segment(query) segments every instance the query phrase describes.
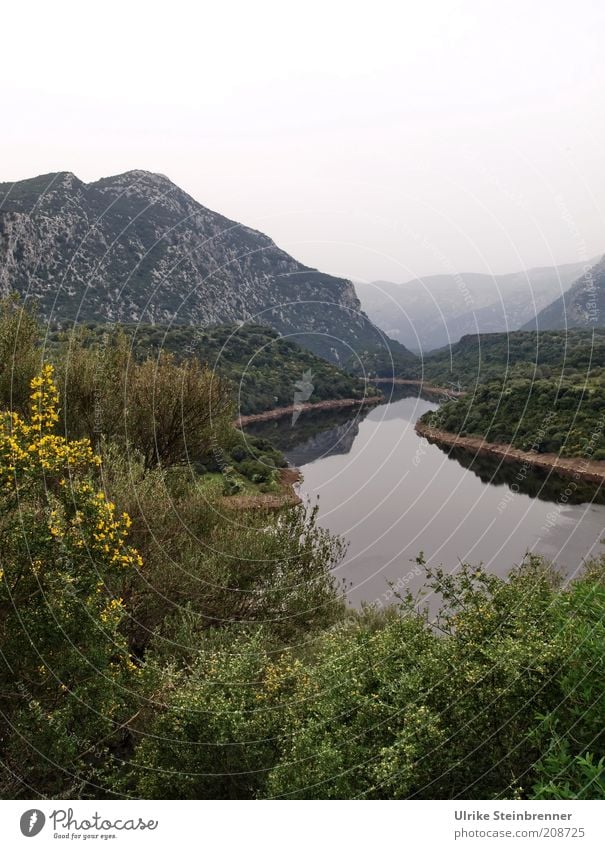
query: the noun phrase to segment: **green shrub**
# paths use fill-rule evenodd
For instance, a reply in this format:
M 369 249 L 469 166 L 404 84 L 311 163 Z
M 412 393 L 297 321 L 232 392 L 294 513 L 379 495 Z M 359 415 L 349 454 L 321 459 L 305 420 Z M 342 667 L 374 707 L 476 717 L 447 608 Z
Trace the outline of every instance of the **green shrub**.
M 439 571 L 429 575 L 432 588 L 442 594 L 445 606 L 438 622 L 441 636 L 409 606 L 372 633 L 361 626 L 324 637 L 312 662 L 301 671 L 300 682 L 292 697 L 293 726 L 281 758 L 269 776 L 268 795 L 302 798 L 490 798 L 518 795 L 540 752 L 528 733 L 536 714 L 560 698 L 557 674 L 565 655 L 550 606 L 557 591 L 551 574 L 537 561 L 531 560 L 506 582 L 466 565 L 454 578 Z
M 216 799 L 248 799 L 257 796 L 265 784 L 267 772 L 275 762 L 281 717 L 277 698 L 259 698 L 269 661 L 264 637 L 260 634 L 250 636 L 230 634 L 229 643 L 198 639 L 198 650 L 193 666 L 180 672 L 162 666 L 159 671 L 159 687 L 154 700 L 160 707 L 149 716 L 149 725 L 140 722 L 141 743 L 137 749 L 126 788 L 143 798 Z
M 4 409 L 9 409 L 24 413 L 28 408 L 30 392 L 30 383 L 41 367 L 42 355 L 40 347 L 40 330 L 34 314 L 30 309 L 25 309 L 16 297 L 0 299 L 0 406 Z
M 543 754 L 536 766 L 537 780 L 534 786 L 534 798 L 582 799 L 605 798 L 605 663 L 605 567 L 602 561 L 589 563 L 585 578 L 572 584 L 570 592 L 559 595 L 556 606 L 560 631 L 567 645 L 566 661 L 558 676 L 563 698 L 552 710 L 541 717 L 540 725 L 535 734 L 535 742 Z
M 266 465 L 260 461 L 247 459 L 236 465 L 239 472 L 254 483 L 265 483 L 272 479 L 274 468 Z
M 88 441 L 71 442 L 55 433 L 58 399 L 51 366 L 46 366 L 40 377 L 33 380 L 30 416 L 4 418 L 0 430 L 0 543 L 2 551 L 0 574 L 0 759 L 2 766 L 0 785 L 3 798 L 62 795 L 98 796 L 114 752 L 124 744 L 125 725 L 136 708 L 141 682 L 120 627 L 126 614 L 122 592 L 125 580 L 142 565 L 140 554 L 126 543 L 130 521 L 99 489 L 98 466 Z
M 157 464 L 165 466 L 203 461 L 226 441 L 231 425 L 233 407 L 228 386 L 195 358 L 177 361 L 172 354 L 162 351 L 154 358 L 148 358 L 139 363 L 133 356 L 126 335 L 122 332 L 110 333 L 98 343 L 82 330 L 76 330 L 63 340 L 57 354 L 60 387 L 63 399 L 61 424 L 65 431 L 75 437 L 85 436 L 96 444 L 102 437 L 108 441 L 117 441 L 141 453 L 147 468 Z

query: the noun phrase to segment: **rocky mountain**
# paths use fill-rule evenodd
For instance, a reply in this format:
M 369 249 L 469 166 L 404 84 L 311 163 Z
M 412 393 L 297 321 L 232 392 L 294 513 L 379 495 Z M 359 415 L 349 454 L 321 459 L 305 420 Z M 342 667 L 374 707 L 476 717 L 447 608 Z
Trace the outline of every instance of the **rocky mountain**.
M 333 277 L 303 265 L 278 248 L 268 236 L 205 208 L 161 174 L 133 171 L 86 184 L 67 171 L 0 185 L 0 293 L 17 292 L 36 303 L 43 316 L 53 324 L 94 321 L 207 326 L 241 321 L 267 324 L 324 357 L 339 362 L 384 344 L 384 337 L 361 310 L 353 285 L 347 280 Z
M 522 329 L 527 330 L 539 330 L 601 327 L 605 326 L 605 255 L 601 260 L 584 268 L 575 283 L 559 298 L 539 312 L 537 316 L 528 322 Z
M 542 267 L 505 275 L 491 275 L 468 273 L 424 277 L 401 284 L 384 281 L 368 284 L 359 284 L 356 289 L 363 308 L 374 322 L 390 336 L 412 350 L 426 352 L 456 342 L 466 334 L 504 332 L 518 329 L 565 291 L 584 270 L 584 262 L 553 267 Z

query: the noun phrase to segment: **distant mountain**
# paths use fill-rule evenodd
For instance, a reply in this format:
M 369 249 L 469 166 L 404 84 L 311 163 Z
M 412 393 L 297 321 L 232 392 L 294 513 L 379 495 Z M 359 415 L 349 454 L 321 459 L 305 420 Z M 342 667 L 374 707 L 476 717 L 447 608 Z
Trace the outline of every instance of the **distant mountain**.
M 537 330 L 601 327 L 605 326 L 605 256 L 594 264 L 590 263 L 588 268 L 583 269 L 580 276 L 567 292 L 542 310 L 523 327 L 524 330 Z
M 456 342 L 466 334 L 502 332 L 518 329 L 565 291 L 584 270 L 585 263 L 576 263 L 561 266 L 537 268 L 505 275 L 492 275 L 469 273 L 429 276 L 400 284 L 384 281 L 357 285 L 357 292 L 363 308 L 372 320 L 386 333 L 413 351 L 426 352 Z
M 0 294 L 16 291 L 36 302 L 43 317 L 55 324 L 77 321 L 178 324 L 204 326 L 243 321 L 264 323 L 328 359 L 339 362 L 384 344 L 383 336 L 362 311 L 351 282 L 334 277 L 304 266 L 279 248 L 267 236 L 203 207 L 166 177 L 143 171 L 133 171 L 87 184 L 68 171 L 0 185 Z

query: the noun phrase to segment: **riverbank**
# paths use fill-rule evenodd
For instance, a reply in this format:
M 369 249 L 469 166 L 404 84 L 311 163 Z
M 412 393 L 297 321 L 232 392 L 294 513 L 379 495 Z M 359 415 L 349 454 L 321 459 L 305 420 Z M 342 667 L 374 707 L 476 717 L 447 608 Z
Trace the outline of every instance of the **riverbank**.
M 264 411 L 259 413 L 241 416 L 235 421 L 235 426 L 241 428 L 250 423 L 268 421 L 291 415 L 308 411 L 317 411 L 338 409 L 356 406 L 362 406 L 375 405 L 384 401 L 384 395 L 369 396 L 359 399 L 354 399 L 350 398 L 329 400 L 311 403 L 309 402 L 282 407 Z
M 468 393 L 462 390 L 456 390 L 428 384 L 424 381 L 420 380 L 397 378 L 369 378 L 368 382 L 379 384 L 388 384 L 419 387 L 420 391 L 428 395 L 433 395 L 442 398 L 459 398 L 464 396 Z
M 461 436 L 450 432 L 430 427 L 419 421 L 415 425 L 415 432 L 432 443 L 465 449 L 477 455 L 491 457 L 510 463 L 524 464 L 548 471 L 553 471 L 562 476 L 597 484 L 605 484 L 605 462 L 593 461 L 579 457 L 561 457 L 555 454 L 530 452 L 521 450 L 507 444 L 488 442 L 480 437 Z
M 277 492 L 224 496 L 222 502 L 224 506 L 234 510 L 241 511 L 253 509 L 278 510 L 287 507 L 296 506 L 303 502 L 294 487 L 301 479 L 301 474 L 298 468 L 289 467 L 280 470 L 278 485 L 279 489 Z

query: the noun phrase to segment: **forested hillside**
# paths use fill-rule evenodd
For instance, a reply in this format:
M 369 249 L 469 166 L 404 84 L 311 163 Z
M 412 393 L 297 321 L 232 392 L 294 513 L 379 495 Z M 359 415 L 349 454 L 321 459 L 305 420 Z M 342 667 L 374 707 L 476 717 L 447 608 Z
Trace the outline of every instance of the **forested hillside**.
M 464 389 L 471 389 L 475 384 L 492 380 L 502 380 L 509 375 L 554 379 L 566 374 L 581 374 L 605 366 L 605 329 L 591 330 L 523 332 L 471 335 L 465 336 L 456 344 L 433 352 L 422 361 L 424 378 L 433 383 L 446 386 L 453 382 Z
M 69 348 L 70 338 L 80 345 L 97 349 L 107 346 L 117 334 L 123 333 L 133 357 L 138 360 L 164 352 L 172 354 L 179 360 L 193 356 L 212 371 L 228 381 L 237 413 L 244 415 L 289 406 L 297 401 L 314 402 L 332 399 L 359 399 L 380 394 L 379 390 L 298 345 L 291 339 L 281 337 L 277 331 L 262 325 L 224 325 L 203 329 L 187 326 L 131 325 L 114 326 L 91 324 L 70 335 L 56 331 L 47 335 L 48 344 L 52 347 L 62 345 Z
M 438 352 L 425 363 L 425 373 L 433 383 L 459 385 L 468 392 L 464 397 L 450 402 L 423 418 L 424 423 L 464 436 L 481 436 L 491 442 L 506 443 L 520 449 L 605 460 L 605 429 L 603 425 L 605 410 L 605 335 L 603 331 L 575 330 L 466 337 L 449 351 Z

